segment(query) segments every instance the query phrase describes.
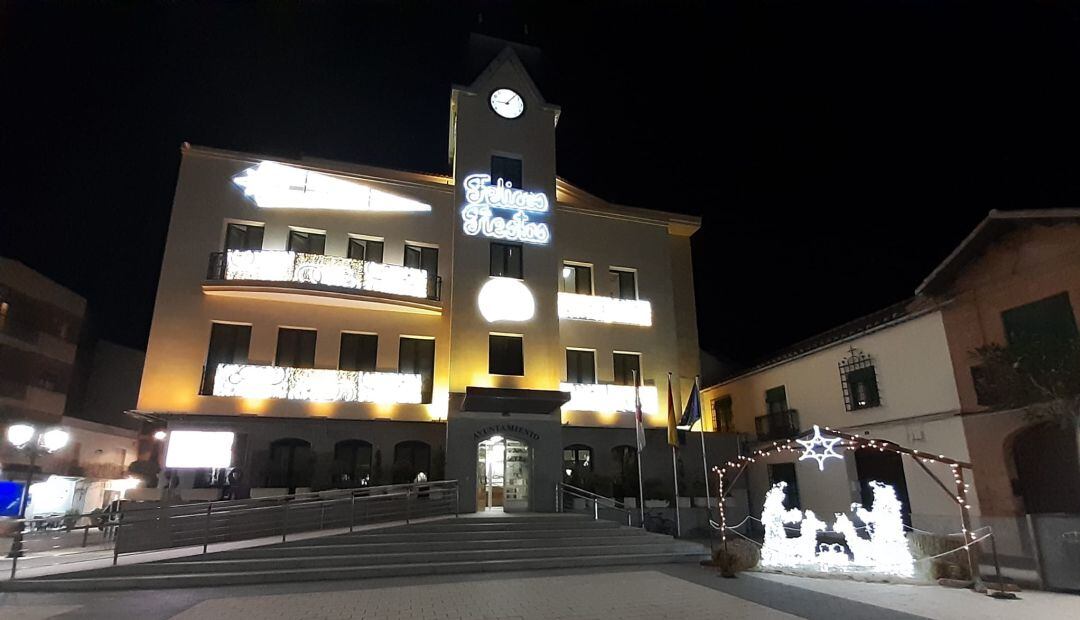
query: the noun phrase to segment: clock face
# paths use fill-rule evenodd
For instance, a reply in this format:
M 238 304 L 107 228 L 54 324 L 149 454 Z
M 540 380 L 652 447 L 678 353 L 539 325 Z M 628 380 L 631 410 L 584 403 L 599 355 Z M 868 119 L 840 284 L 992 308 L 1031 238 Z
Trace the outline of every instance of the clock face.
M 490 104 L 493 110 L 499 115 L 508 119 L 520 117 L 524 110 L 524 103 L 522 97 L 513 90 L 505 88 L 501 88 L 492 92 L 490 99 Z

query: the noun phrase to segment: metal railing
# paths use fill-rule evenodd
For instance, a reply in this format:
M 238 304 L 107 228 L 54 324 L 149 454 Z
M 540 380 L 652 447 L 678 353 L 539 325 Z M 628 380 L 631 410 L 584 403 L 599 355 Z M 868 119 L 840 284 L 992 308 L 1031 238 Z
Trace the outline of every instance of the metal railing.
M 206 554 L 211 544 L 280 537 L 282 543 L 294 534 L 336 529 L 354 531 L 355 527 L 396 522 L 408 523 L 417 519 L 458 514 L 458 483 L 452 480 L 325 491 L 250 499 L 173 504 L 144 502 L 128 505 L 118 512 L 100 512 L 73 517 L 76 530 L 82 530 L 81 545 L 76 537 L 67 541 L 68 546 L 35 544 L 35 538 L 57 539 L 55 530 L 36 532 L 32 524 L 45 519 L 27 519 L 12 541 L 10 578 L 15 580 L 20 557 L 29 551 L 35 568 L 49 564 L 48 557 L 56 557 L 54 564 L 69 563 L 86 558 L 83 554 L 111 552 L 113 566 L 121 555 L 183 547 L 201 547 Z M 35 552 L 60 552 L 53 556 Z M 95 527 L 100 533 L 90 533 Z
M 210 254 L 206 278 L 209 281 L 223 281 L 227 279 L 226 276 L 228 264 L 227 252 L 214 252 Z M 442 280 L 441 276 L 429 273 L 426 294 L 426 299 L 434 301 L 441 301 Z M 357 289 L 357 292 L 369 293 L 373 291 Z M 338 289 L 338 287 L 325 286 L 329 289 Z M 400 268 L 401 265 L 394 265 Z
M 755 418 L 755 427 L 757 439 L 761 441 L 792 438 L 799 434 L 799 419 L 797 410 L 791 409 L 786 409 L 779 411 L 773 412 Z
M 560 513 L 582 511 L 591 512 L 595 521 L 601 518 L 622 522 L 624 518 L 627 526 L 635 527 L 635 519 L 637 523 L 636 527 L 641 527 L 640 512 L 629 508 L 623 502 L 588 491 L 560 481 L 556 486 L 556 511 Z M 583 508 L 576 508 L 574 499 L 583 500 Z M 609 519 L 612 515 L 618 518 Z

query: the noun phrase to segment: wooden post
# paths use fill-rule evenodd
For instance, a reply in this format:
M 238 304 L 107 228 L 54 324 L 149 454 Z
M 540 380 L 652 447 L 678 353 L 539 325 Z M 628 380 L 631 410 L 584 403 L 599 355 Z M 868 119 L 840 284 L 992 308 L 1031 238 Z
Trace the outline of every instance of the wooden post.
M 976 538 L 972 528 L 963 470 L 958 464 L 950 465 L 956 484 L 957 492 L 956 499 L 959 503 L 964 537 L 965 548 L 970 574 L 976 589 L 981 582 L 981 575 L 970 545 Z

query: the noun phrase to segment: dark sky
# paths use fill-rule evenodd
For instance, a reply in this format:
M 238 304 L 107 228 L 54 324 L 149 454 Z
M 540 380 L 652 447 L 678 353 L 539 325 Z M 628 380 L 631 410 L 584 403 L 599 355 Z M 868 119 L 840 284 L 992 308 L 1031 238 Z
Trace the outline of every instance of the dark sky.
M 426 4 L 298 2 L 262 3 L 10 2 L 0 4 L 0 254 L 19 259 L 86 296 L 104 336 L 130 346 L 145 347 L 182 142 L 286 156 L 305 155 L 417 170 L 445 171 L 449 86 L 464 81 L 470 31 L 521 40 L 544 49 L 543 94 L 564 109 L 558 130 L 559 174 L 600 196 L 622 203 L 702 215 L 706 226 L 694 239 L 701 342 L 708 349 L 742 362 L 905 297 L 990 209 L 1076 206 L 1080 197 L 1080 11 L 1070 3 L 927 0 L 847 2 L 768 0 L 673 4 L 555 2 Z

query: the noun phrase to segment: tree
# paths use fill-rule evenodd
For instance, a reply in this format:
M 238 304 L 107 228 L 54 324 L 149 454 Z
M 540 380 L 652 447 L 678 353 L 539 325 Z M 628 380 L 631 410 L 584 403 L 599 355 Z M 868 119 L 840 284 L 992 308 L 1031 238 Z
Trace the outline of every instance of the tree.
M 1066 427 L 1080 423 L 1080 339 L 1066 338 L 1055 341 L 1037 341 L 1006 346 L 992 344 L 975 349 L 974 354 L 981 364 L 973 369 L 976 390 L 980 404 L 1003 409 L 1025 409 L 1027 417 L 1035 421 L 1054 421 Z

